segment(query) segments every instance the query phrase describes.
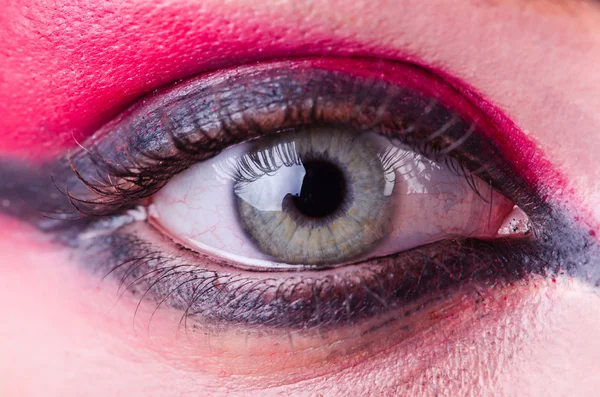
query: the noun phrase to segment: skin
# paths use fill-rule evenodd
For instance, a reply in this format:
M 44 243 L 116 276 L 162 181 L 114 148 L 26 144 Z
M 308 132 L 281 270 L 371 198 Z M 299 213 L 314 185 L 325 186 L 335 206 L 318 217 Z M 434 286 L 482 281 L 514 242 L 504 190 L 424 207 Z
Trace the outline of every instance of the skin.
M 141 95 L 167 83 L 211 69 L 263 59 L 312 54 L 353 55 L 414 60 L 465 82 L 504 112 L 539 150 L 521 157 L 521 165 L 550 188 L 549 198 L 576 212 L 582 228 L 600 236 L 600 164 L 595 156 L 600 150 L 600 7 L 589 2 L 545 2 L 446 0 L 311 1 L 263 2 L 255 0 L 209 1 L 174 0 L 170 1 L 98 2 L 94 0 L 45 2 L 5 0 L 0 20 L 0 152 L 4 158 L 16 157 L 33 162 L 74 146 Z M 133 322 L 136 299 L 115 299 L 115 287 L 80 270 L 75 258 L 17 219 L 0 218 L 0 396 L 200 395 L 400 395 L 595 396 L 600 386 L 600 318 L 598 289 L 568 276 L 534 280 L 483 292 L 483 301 L 476 303 L 476 291 L 468 292 L 431 311 L 422 332 L 396 339 L 390 334 L 377 334 L 351 354 L 333 343 L 339 336 L 268 335 L 247 340 L 232 332 L 222 332 L 209 342 L 197 335 L 184 334 L 177 326 L 178 314 L 162 309 L 150 320 L 154 306 L 143 304 Z M 557 172 L 533 166 L 541 155 Z M 520 143 L 509 133 L 504 142 Z

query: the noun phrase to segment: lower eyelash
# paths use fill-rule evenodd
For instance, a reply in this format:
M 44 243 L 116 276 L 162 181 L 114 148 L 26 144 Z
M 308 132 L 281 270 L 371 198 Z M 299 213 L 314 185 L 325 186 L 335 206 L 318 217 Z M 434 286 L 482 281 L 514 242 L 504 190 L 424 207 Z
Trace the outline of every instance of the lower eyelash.
M 121 292 L 127 292 L 143 300 L 148 300 L 183 311 L 182 321 L 193 321 L 205 325 L 232 324 L 290 329 L 333 328 L 356 323 L 408 307 L 422 308 L 448 294 L 461 289 L 468 283 L 489 286 L 500 285 L 522 279 L 533 273 L 545 273 L 543 265 L 524 258 L 534 258 L 535 246 L 530 241 L 500 240 L 486 242 L 470 239 L 443 241 L 388 257 L 377 259 L 368 264 L 344 269 L 342 274 L 336 270 L 307 273 L 262 273 L 236 272 L 211 258 L 205 257 L 180 247 L 165 250 L 160 243 L 156 245 L 130 231 L 121 230 L 117 233 L 92 239 L 85 249 L 84 260 L 104 277 L 119 282 Z

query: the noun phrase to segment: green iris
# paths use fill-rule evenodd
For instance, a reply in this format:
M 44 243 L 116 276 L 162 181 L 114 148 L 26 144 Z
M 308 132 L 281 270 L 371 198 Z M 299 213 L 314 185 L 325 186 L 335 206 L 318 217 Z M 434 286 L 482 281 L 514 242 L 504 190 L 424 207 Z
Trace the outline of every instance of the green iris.
M 379 157 L 380 146 L 372 136 L 331 127 L 308 129 L 286 133 L 256 141 L 254 147 L 239 160 L 234 187 L 240 222 L 257 247 L 275 261 L 296 264 L 330 264 L 351 259 L 367 251 L 388 232 L 390 217 L 390 198 L 385 193 L 385 170 Z

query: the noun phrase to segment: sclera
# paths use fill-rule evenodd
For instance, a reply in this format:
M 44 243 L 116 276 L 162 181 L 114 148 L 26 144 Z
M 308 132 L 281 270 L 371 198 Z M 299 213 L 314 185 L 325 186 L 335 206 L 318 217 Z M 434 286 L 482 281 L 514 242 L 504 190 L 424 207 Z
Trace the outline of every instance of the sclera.
M 386 236 L 360 254 L 336 265 L 392 254 L 444 239 L 465 237 L 487 239 L 497 236 L 499 229 L 515 205 L 491 186 L 462 168 L 455 160 L 447 157 L 443 161 L 436 162 L 407 148 L 392 144 L 388 139 L 370 132 L 369 137 L 381 147 L 379 156 L 386 179 L 386 185 L 382 195 L 388 196 L 391 203 L 389 213 L 391 225 Z M 177 175 L 153 196 L 149 212 L 152 221 L 177 241 L 191 249 L 237 263 L 240 267 L 257 268 L 263 270 L 286 269 L 298 269 L 300 265 L 284 263 L 261 252 L 240 225 L 234 192 L 235 180 L 218 171 L 224 163 L 233 163 L 253 149 L 253 143 L 243 143 L 229 148 L 213 158 L 195 165 Z

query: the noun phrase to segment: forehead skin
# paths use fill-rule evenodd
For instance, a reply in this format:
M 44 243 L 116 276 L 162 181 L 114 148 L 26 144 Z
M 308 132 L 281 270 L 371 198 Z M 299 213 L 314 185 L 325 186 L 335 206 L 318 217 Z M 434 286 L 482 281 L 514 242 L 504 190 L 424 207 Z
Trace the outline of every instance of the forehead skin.
M 506 113 L 564 175 L 569 184 L 555 194 L 572 205 L 586 209 L 585 222 L 600 235 L 600 163 L 596 157 L 600 150 L 600 10 L 590 2 L 580 1 L 372 0 L 305 1 L 207 0 L 70 1 L 0 0 L 0 153 L 35 160 L 72 146 L 148 91 L 178 79 L 219 67 L 287 56 L 330 55 L 355 55 L 416 61 L 466 82 Z M 207 375 L 191 354 L 174 361 L 154 354 L 131 332 L 130 312 L 109 311 L 113 301 L 82 288 L 87 283 L 56 265 L 69 262 L 69 258 L 32 243 L 27 231 L 17 237 L 18 225 L 3 219 L 0 236 L 0 312 L 3 316 L 0 332 L 0 349 L 8 359 L 0 361 L 0 394 L 13 395 L 82 395 L 174 395 L 209 390 L 216 395 L 236 391 L 243 396 L 249 386 L 273 395 L 291 392 L 328 395 L 369 394 L 375 389 L 393 395 L 465 395 L 494 389 L 498 395 L 593 395 L 599 389 L 598 341 L 600 297 L 570 279 L 539 284 L 532 290 L 508 289 L 485 319 L 478 319 L 470 330 L 438 335 L 438 345 L 422 345 L 411 358 L 394 349 L 326 378 L 312 378 L 266 385 L 249 379 Z M 440 355 L 406 377 L 398 375 L 433 350 Z

